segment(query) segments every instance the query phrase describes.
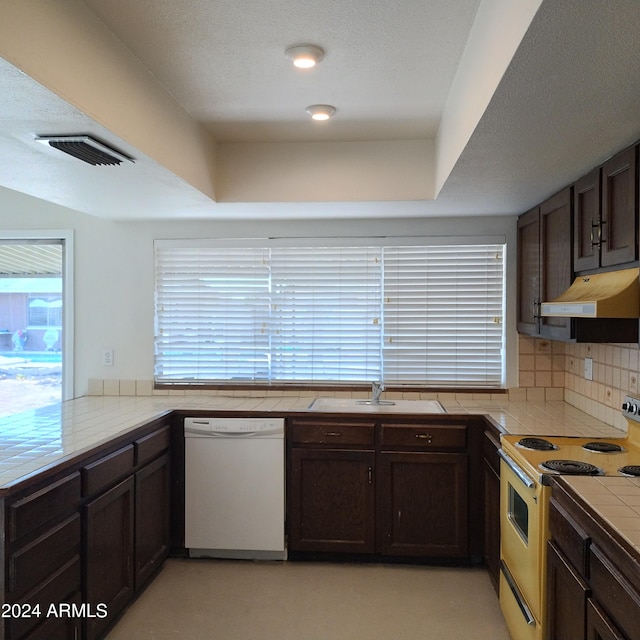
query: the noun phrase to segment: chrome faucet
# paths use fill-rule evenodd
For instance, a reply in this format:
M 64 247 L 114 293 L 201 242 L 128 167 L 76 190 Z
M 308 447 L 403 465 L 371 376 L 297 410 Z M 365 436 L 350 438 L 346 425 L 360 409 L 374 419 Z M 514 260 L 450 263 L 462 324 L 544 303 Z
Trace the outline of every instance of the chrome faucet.
M 371 404 L 380 404 L 380 397 L 385 388 L 384 384 L 381 382 L 372 381 L 372 395 Z

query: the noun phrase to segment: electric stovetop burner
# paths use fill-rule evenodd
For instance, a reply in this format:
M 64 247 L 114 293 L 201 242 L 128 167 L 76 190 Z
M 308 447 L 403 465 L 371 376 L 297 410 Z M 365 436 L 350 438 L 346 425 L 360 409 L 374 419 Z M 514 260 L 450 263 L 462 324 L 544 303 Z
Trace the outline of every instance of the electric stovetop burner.
M 592 464 L 580 461 L 572 460 L 555 459 L 543 462 L 540 466 L 542 469 L 568 475 L 598 475 L 603 473 L 599 468 Z
M 526 437 L 519 440 L 516 445 L 526 449 L 542 451 L 549 451 L 556 450 L 559 448 L 551 442 L 545 439 L 537 437 Z
M 622 467 L 618 470 L 622 475 L 636 477 L 640 476 L 640 465 L 628 465 Z
M 582 444 L 582 448 L 589 451 L 603 453 L 615 453 L 624 451 L 623 447 L 617 444 L 609 442 L 599 441 L 595 441 L 593 442 L 589 442 L 583 445 Z

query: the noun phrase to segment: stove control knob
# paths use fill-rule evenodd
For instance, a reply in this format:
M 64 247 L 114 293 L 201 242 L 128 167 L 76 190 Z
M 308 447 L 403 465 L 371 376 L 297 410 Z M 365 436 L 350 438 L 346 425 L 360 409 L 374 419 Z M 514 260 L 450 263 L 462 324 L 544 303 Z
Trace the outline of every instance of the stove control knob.
M 632 402 L 626 401 L 625 401 L 622 406 L 623 411 L 627 413 L 634 415 L 638 413 L 638 406 Z

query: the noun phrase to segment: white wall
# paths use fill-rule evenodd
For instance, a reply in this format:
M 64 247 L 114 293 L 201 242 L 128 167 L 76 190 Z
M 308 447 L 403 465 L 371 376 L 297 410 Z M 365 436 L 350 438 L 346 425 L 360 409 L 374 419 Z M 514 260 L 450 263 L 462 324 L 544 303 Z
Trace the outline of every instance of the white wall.
M 457 235 L 505 235 L 507 239 L 507 321 L 508 387 L 517 386 L 517 345 L 515 328 L 516 216 L 443 219 L 353 220 L 334 220 L 251 222 L 119 222 L 92 217 L 0 187 L 0 240 L 3 230 L 73 229 L 75 249 L 74 291 L 75 295 L 75 396 L 86 395 L 90 379 L 150 380 L 153 376 L 153 239 L 205 237 L 279 237 Z M 102 367 L 102 351 L 105 347 L 114 349 L 114 367 Z

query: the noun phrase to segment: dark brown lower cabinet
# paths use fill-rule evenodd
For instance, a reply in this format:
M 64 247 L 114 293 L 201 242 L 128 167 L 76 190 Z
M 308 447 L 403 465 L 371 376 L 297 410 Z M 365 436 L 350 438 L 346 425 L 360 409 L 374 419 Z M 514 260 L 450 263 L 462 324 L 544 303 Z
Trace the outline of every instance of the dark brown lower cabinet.
M 568 640 L 584 640 L 585 634 L 587 597 L 590 593 L 589 586 L 565 558 L 551 540 L 547 547 L 547 568 L 548 590 L 554 595 L 548 599 L 548 625 L 547 637 Z
M 368 554 L 375 552 L 375 489 L 373 473 L 375 461 L 375 452 L 368 450 L 313 449 L 295 448 L 291 451 L 290 503 L 294 518 L 290 516 L 290 534 L 289 547 L 295 551 L 358 553 Z
M 638 586 L 638 581 L 634 580 L 638 574 L 638 564 L 633 565 L 630 558 L 624 558 L 624 564 L 620 565 L 613 559 L 617 554 L 606 551 L 606 545 L 601 546 L 606 540 L 591 543 L 589 551 L 589 581 L 592 588 L 592 597 L 609 617 L 622 637 L 626 637 L 630 640 L 640 640 L 640 592 Z
M 0 501 L 3 543 L 0 547 L 3 586 L 0 600 L 4 606 L 0 622 L 0 640 L 76 640 L 102 638 L 134 596 L 159 568 L 169 551 L 170 541 L 171 478 L 169 424 L 161 419 L 135 430 L 129 440 L 125 437 L 79 457 L 2 493 Z
M 69 617 L 67 606 L 72 603 L 79 604 L 81 600 L 81 560 L 78 553 L 66 562 L 35 589 L 27 594 L 13 606 L 17 606 L 20 613 L 7 618 L 6 637 L 33 640 L 37 638 L 52 638 L 70 640 L 80 638 L 81 620 L 78 616 Z M 31 611 L 34 606 L 38 606 L 38 616 L 22 615 Z
M 484 499 L 483 503 L 484 511 L 483 549 L 484 562 L 495 590 L 499 594 L 500 554 L 500 467 L 498 452 L 499 446 L 499 432 L 493 427 L 483 433 L 483 449 Z
M 298 553 L 341 553 L 441 560 L 464 562 L 470 558 L 470 470 L 467 422 L 451 417 L 372 420 L 364 417 L 341 421 L 316 416 L 308 419 L 296 418 L 288 423 L 289 460 L 288 489 L 288 528 L 290 557 Z
M 619 630 L 614 625 L 599 605 L 590 599 L 587 602 L 587 620 L 586 624 L 587 628 L 586 637 L 587 640 L 626 640 Z
M 134 497 L 135 485 L 133 477 L 129 477 L 85 506 L 86 522 L 86 547 L 85 551 L 86 565 L 86 601 L 94 606 L 106 605 L 108 616 L 89 618 L 86 622 L 86 637 L 90 640 L 97 638 L 120 613 L 132 597 L 134 590 Z
M 57 600 L 51 605 L 56 608 L 48 611 L 46 617 L 43 616 L 44 622 L 26 636 L 23 636 L 24 640 L 79 640 L 82 636 L 82 618 L 72 613 L 74 606 L 76 611 L 82 611 L 82 598 L 80 593 L 76 592 L 70 597 L 65 599 Z
M 169 455 L 165 454 L 136 473 L 135 480 L 135 586 L 136 590 L 144 585 L 160 566 L 169 553 L 170 543 L 170 459 Z
M 548 544 L 547 578 L 547 627 L 546 640 L 640 640 L 640 555 L 636 549 L 612 532 L 573 489 L 561 478 L 553 480 L 552 498 L 550 508 L 550 524 L 551 540 Z
M 78 471 L 58 474 L 48 481 L 39 479 L 17 491 L 11 498 L 2 500 L 4 519 L 3 543 L 1 547 L 4 587 L 0 637 L 8 639 L 19 639 L 51 637 L 74 638 L 78 627 L 77 622 L 55 622 L 55 609 L 49 617 L 49 608 L 80 594 L 82 586 L 81 558 L 82 548 L 82 526 L 79 511 L 81 500 L 81 480 Z M 55 623 L 57 635 L 50 635 L 49 630 Z
M 378 497 L 377 507 L 378 527 L 378 552 L 388 556 L 464 558 L 468 555 L 468 544 L 467 455 L 461 453 L 399 452 L 383 452 L 379 455 L 377 469 Z

